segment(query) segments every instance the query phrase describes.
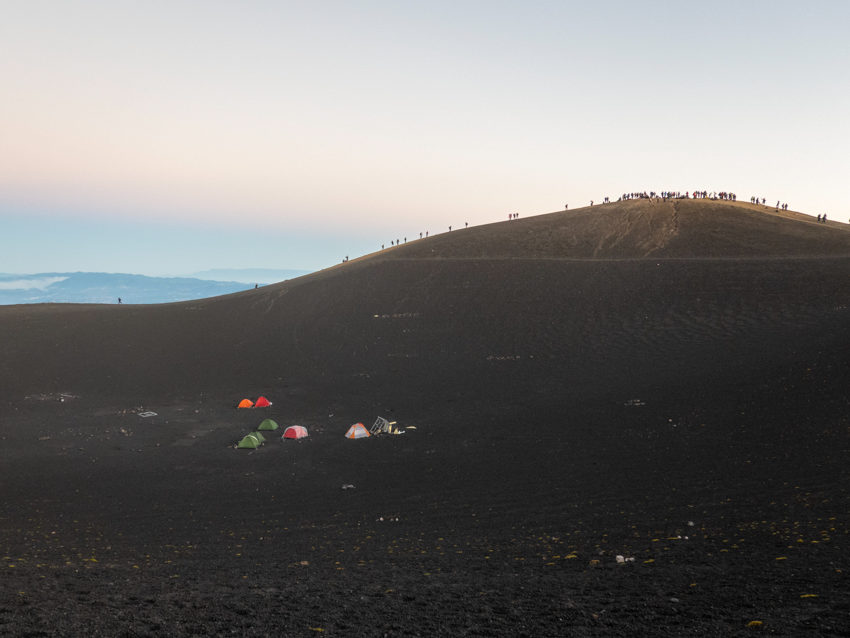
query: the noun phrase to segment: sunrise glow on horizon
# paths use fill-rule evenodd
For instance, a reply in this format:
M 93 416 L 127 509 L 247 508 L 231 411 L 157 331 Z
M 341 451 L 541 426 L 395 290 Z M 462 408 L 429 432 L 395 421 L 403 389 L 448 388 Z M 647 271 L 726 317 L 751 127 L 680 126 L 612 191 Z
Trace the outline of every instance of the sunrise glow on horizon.
M 544 213 L 637 189 L 731 190 L 744 200 L 755 195 L 790 203 L 791 209 L 847 222 L 850 209 L 844 192 L 850 137 L 850 46 L 843 32 L 850 19 L 849 3 L 768 1 L 704 3 L 556 2 L 317 3 L 63 2 L 45 0 L 8 5 L 0 29 L 0 74 L 7 97 L 0 106 L 0 212 L 8 242 L 32 242 L 5 250 L 0 272 L 103 270 L 157 274 L 217 267 L 319 267 L 337 262 L 341 255 L 368 252 L 395 237 L 501 220 L 507 212 Z M 276 250 L 257 254 L 257 232 Z M 143 247 L 125 239 L 144 234 Z M 104 249 L 120 241 L 124 250 Z M 49 256 L 35 247 L 51 245 Z

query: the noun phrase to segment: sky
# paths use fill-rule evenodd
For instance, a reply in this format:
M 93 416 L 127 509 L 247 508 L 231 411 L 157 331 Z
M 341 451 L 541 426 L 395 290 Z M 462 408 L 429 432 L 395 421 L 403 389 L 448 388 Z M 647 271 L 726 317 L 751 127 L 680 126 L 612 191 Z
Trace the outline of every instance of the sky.
M 525 216 L 580 206 L 631 191 L 703 189 L 734 192 L 744 201 L 756 195 L 800 211 L 847 222 L 850 204 L 844 188 L 850 174 L 850 2 L 842 0 L 586 1 L 260 1 L 0 0 L 0 229 L 0 273 L 97 271 L 176 276 L 212 268 L 322 268 L 375 250 L 395 239 L 503 220 L 513 211 Z

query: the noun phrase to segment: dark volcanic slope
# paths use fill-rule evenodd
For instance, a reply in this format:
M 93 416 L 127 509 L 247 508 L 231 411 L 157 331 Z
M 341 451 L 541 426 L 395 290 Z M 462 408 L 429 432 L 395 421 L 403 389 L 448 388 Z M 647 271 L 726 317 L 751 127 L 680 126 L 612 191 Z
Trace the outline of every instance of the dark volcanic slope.
M 4 554 L 0 631 L 204 634 L 416 634 L 609 635 L 616 632 L 667 635 L 747 632 L 750 620 L 779 635 L 847 633 L 848 435 L 850 233 L 846 226 L 748 205 L 682 200 L 626 202 L 456 231 L 381 252 L 296 280 L 226 297 L 162 306 L 24 306 L 0 308 L 3 462 L 0 549 Z M 229 447 L 264 416 L 308 426 L 312 437 L 299 445 L 273 441 L 254 453 Z M 416 428 L 402 436 L 353 442 L 341 438 L 348 425 L 379 414 Z M 268 411 L 236 411 L 237 400 L 262 393 L 275 401 Z M 159 413 L 143 420 L 139 407 Z M 636 560 L 617 565 L 617 554 Z
M 701 258 L 712 257 L 733 257 L 737 258 L 847 255 L 850 248 L 850 233 L 846 224 L 820 224 L 812 217 L 798 213 L 775 211 L 761 206 L 721 201 L 689 200 L 635 200 L 532 217 L 443 235 L 433 242 L 417 242 L 394 253 L 408 258 L 439 257 L 535 258 L 622 259 L 657 257 Z

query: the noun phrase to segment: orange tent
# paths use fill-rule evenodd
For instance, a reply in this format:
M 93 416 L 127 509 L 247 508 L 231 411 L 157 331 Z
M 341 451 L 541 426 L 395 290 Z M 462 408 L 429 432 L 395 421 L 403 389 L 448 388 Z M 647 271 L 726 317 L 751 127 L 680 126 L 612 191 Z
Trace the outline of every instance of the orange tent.
M 246 398 L 239 403 L 237 407 L 240 408 L 250 408 L 254 405 L 252 401 Z
M 267 407 L 271 405 L 271 403 L 268 399 L 263 396 L 260 396 L 256 401 L 254 404 L 254 407 Z
M 362 423 L 353 424 L 345 434 L 346 438 L 354 439 L 365 438 L 370 436 L 369 432 Z

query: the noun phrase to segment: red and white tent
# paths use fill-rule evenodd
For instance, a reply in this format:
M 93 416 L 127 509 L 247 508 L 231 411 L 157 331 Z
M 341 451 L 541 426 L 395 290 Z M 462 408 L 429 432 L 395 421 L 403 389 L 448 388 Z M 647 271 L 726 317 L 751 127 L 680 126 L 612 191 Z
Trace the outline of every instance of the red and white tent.
M 283 439 L 299 439 L 307 437 L 308 433 L 306 429 L 302 426 L 294 425 L 296 426 L 290 426 L 286 428 L 282 436 Z

